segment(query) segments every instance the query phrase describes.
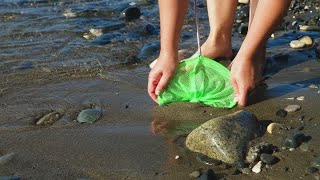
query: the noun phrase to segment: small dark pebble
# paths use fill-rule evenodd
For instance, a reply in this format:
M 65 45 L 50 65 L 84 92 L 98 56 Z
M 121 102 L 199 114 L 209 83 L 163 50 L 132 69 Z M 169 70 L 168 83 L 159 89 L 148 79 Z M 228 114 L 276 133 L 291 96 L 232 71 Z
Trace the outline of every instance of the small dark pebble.
M 125 9 L 121 12 L 120 18 L 124 18 L 125 20 L 130 21 L 137 19 L 141 16 L 141 12 L 139 8 L 135 7 L 129 7 Z
M 242 169 L 247 167 L 247 165 L 244 161 L 240 161 L 237 166 L 239 169 Z
M 198 180 L 217 180 L 217 178 L 213 170 L 211 169 L 208 170 L 199 177 Z
M 308 167 L 307 170 L 308 173 L 314 173 L 318 171 L 318 168 L 314 167 Z
M 242 35 L 246 35 L 248 30 L 248 24 L 247 23 L 243 23 L 239 26 L 238 31 L 238 33 Z
M 278 162 L 279 159 L 276 157 L 270 154 L 262 153 L 260 157 L 260 160 L 266 164 L 271 165 L 272 165 Z
M 309 136 L 305 136 L 304 133 L 300 132 L 298 132 L 290 136 L 285 139 L 283 145 L 284 143 L 284 147 L 291 148 L 296 148 L 301 145 L 302 142 L 306 142 L 310 140 L 312 138 Z
M 127 103 L 125 106 L 126 109 L 130 107 L 129 106 Z
M 283 110 L 285 109 L 281 109 L 276 112 L 276 116 L 278 116 L 283 118 L 287 116 L 287 111 Z

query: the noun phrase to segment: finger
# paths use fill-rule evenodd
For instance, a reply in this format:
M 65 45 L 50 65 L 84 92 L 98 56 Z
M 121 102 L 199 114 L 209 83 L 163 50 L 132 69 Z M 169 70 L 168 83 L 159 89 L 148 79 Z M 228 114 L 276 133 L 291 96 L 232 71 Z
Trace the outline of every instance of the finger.
M 163 75 L 160 80 L 158 84 L 157 85 L 155 92 L 156 95 L 160 95 L 160 94 L 166 87 L 169 81 L 170 77 L 171 76 L 165 75 Z
M 240 92 L 239 97 L 238 105 L 239 103 L 239 105 L 244 107 L 245 105 L 246 107 L 248 92 L 249 92 L 249 88 L 243 87 L 239 89 L 239 94 Z
M 235 79 L 233 78 L 231 78 L 231 82 L 234 92 L 234 102 L 238 102 L 239 100 L 239 92 L 238 85 Z
M 157 99 L 157 95 L 155 94 L 155 90 L 159 81 L 160 77 L 159 79 L 160 74 L 156 73 L 157 74 L 152 74 L 154 73 L 150 72 L 148 80 L 148 93 L 151 98 L 156 102 L 158 102 Z

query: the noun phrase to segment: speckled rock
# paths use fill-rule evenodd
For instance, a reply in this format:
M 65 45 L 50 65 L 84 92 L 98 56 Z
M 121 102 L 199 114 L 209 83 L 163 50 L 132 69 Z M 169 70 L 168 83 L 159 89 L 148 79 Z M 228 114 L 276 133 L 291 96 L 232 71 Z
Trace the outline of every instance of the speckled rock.
M 265 143 L 263 142 L 253 147 L 250 147 L 246 157 L 246 161 L 249 163 L 251 163 L 259 160 L 260 155 L 263 153 L 272 154 L 276 149 L 277 151 L 277 147 L 272 144 L 268 143 Z
M 102 115 L 102 111 L 97 109 L 84 109 L 86 110 L 82 110 L 79 114 L 77 118 L 77 121 L 81 123 L 93 123 L 99 119 Z
M 238 111 L 234 113 L 226 116 L 218 117 L 208 121 L 197 128 L 191 132 L 188 136 L 186 140 L 186 146 L 192 151 L 198 152 L 206 155 L 214 159 L 220 160 L 227 163 L 234 164 L 239 162 L 244 159 L 244 154 L 247 150 L 247 143 L 257 134 L 258 126 L 257 120 L 255 115 L 250 112 L 246 111 Z

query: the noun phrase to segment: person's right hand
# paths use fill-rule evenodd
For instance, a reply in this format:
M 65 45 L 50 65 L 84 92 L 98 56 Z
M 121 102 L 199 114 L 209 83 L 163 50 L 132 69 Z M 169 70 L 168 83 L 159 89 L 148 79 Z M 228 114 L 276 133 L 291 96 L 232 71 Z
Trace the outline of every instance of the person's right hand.
M 156 64 L 152 69 L 149 74 L 148 81 L 148 92 L 150 96 L 154 101 L 158 103 L 157 98 L 157 97 L 166 87 L 172 76 L 175 72 L 178 61 L 178 54 L 176 53 L 160 53 L 158 60 Z

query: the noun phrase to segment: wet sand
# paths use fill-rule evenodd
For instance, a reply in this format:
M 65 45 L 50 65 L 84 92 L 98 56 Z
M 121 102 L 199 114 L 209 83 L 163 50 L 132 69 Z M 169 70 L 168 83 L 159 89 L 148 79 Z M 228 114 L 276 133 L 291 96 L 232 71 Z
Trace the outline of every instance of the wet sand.
M 272 121 L 296 128 L 302 125 L 298 120 L 300 114 L 305 115 L 307 120 L 303 132 L 312 137 L 310 144 L 310 151 L 304 152 L 298 148 L 294 151 L 281 150 L 275 154 L 282 160 L 270 168 L 258 174 L 241 175 L 232 175 L 233 169 L 225 169 L 221 166 L 213 167 L 197 162 L 194 154 L 186 149 L 184 145 L 184 138 L 191 130 L 207 120 L 236 111 L 238 108 L 230 109 L 215 109 L 198 104 L 184 103 L 176 103 L 163 107 L 159 107 L 151 101 L 147 94 L 145 86 L 148 70 L 147 66 L 141 65 L 116 69 L 98 69 L 89 71 L 75 70 L 65 70 L 45 73 L 41 70 L 30 70 L 24 73 L 13 75 L 9 74 L 1 76 L 1 80 L 0 149 L 0 154 L 15 153 L 14 159 L 0 168 L 0 175 L 15 175 L 25 179 L 74 179 L 79 178 L 102 179 L 190 179 L 188 174 L 200 168 L 204 169 L 213 168 L 218 177 L 225 177 L 229 179 L 300 179 L 313 179 L 314 175 L 306 173 L 306 169 L 309 165 L 320 153 L 318 147 L 320 143 L 318 127 L 320 122 L 319 115 L 320 89 L 311 89 L 307 87 L 311 84 L 320 84 L 319 74 L 320 70 L 319 60 L 309 50 L 299 51 L 293 51 L 283 45 L 283 52 L 289 52 L 289 60 L 285 68 L 279 70 L 266 81 L 266 86 L 259 88 L 250 98 L 251 105 L 244 108 L 256 114 L 262 125 Z M 77 114 L 83 109 L 93 104 L 103 108 L 103 117 L 94 124 L 80 124 L 75 121 Z M 51 126 L 41 127 L 34 125 L 34 119 L 37 114 L 52 110 L 60 112 L 64 115 L 60 120 Z M 291 104 L 298 104 L 302 106 L 302 111 L 290 114 L 285 118 L 279 118 L 274 114 L 277 110 Z M 284 135 L 270 135 L 266 133 L 252 142 L 268 142 L 281 147 Z M 305 96 L 305 101 L 289 100 L 284 98 L 294 96 Z M 272 47 L 269 50 L 269 57 L 276 53 Z M 180 155 L 182 159 L 174 160 L 176 155 Z M 284 172 L 283 167 L 289 167 L 288 171 Z

